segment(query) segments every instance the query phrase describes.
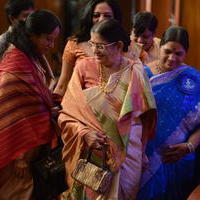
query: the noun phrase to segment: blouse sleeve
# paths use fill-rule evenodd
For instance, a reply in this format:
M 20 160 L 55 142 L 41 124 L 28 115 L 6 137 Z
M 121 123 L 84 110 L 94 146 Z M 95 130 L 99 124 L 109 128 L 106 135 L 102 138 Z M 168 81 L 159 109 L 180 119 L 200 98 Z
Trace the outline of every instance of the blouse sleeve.
M 62 56 L 63 61 L 65 61 L 70 64 L 74 65 L 76 61 L 76 50 L 78 49 L 78 45 L 76 44 L 75 40 L 69 40 L 66 45 L 64 50 L 63 57 Z

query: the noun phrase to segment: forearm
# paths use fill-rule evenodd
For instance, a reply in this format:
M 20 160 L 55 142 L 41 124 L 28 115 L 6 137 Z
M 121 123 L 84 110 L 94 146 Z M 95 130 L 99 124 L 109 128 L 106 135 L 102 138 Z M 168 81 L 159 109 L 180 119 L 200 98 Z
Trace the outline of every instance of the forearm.
M 66 62 L 66 60 L 63 60 L 62 68 L 60 77 L 56 86 L 54 90 L 54 93 L 58 94 L 62 96 L 64 96 L 65 92 L 67 88 L 67 86 L 71 78 L 73 72 L 74 64 L 74 63 L 69 64 L 71 63 Z
M 70 78 L 70 77 L 66 75 L 68 74 L 61 74 L 61 75 L 55 88 L 53 92 L 54 93 L 59 95 L 64 96 L 65 92 L 67 88 L 68 83 Z

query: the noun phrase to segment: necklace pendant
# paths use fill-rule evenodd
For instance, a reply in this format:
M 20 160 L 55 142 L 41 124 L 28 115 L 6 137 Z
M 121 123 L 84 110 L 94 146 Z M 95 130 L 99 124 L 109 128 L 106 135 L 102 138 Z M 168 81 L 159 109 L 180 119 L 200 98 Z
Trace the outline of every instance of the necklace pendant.
M 115 81 L 111 83 L 112 82 L 108 83 L 108 79 L 109 80 L 107 76 L 107 75 L 103 66 L 101 66 L 100 69 L 100 86 L 99 86 L 102 91 L 103 92 L 108 95 L 109 94 L 113 93 L 115 89 L 116 89 L 118 84 L 120 81 L 121 74 L 122 72 L 117 76 Z

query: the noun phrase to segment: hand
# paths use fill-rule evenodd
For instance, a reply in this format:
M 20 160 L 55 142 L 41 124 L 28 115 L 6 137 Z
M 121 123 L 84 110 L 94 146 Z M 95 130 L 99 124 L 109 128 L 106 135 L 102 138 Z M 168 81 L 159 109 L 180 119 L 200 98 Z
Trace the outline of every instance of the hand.
M 78 58 L 79 57 L 81 59 L 87 57 L 88 57 L 87 54 L 86 55 L 83 51 L 79 50 L 76 50 L 76 54 Z
M 15 160 L 14 163 L 14 168 L 13 170 L 15 175 L 20 178 L 24 177 L 27 173 L 29 169 L 27 161 L 23 159 L 18 159 L 20 160 Z
M 97 149 L 101 149 L 102 147 L 102 145 L 106 145 L 106 138 L 107 138 L 106 136 L 95 131 L 92 131 L 90 132 L 85 135 L 84 134 L 84 139 L 88 146 L 88 147 Z
M 189 153 L 190 153 L 188 148 L 187 143 L 179 143 L 181 144 L 172 145 L 168 146 L 162 153 L 163 162 L 168 163 L 172 163 L 176 162 L 180 160 L 184 157 Z

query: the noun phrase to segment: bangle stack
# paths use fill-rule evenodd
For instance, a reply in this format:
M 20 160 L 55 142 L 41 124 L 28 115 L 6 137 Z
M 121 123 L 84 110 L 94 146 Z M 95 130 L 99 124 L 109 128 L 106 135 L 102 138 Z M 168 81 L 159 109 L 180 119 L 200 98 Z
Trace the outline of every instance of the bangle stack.
M 191 153 L 195 152 L 195 148 L 193 144 L 191 142 L 187 142 L 187 146 L 189 150 L 190 154 Z

